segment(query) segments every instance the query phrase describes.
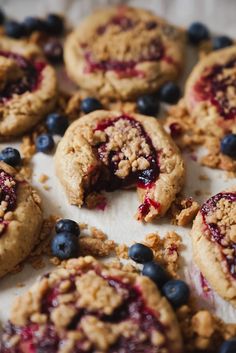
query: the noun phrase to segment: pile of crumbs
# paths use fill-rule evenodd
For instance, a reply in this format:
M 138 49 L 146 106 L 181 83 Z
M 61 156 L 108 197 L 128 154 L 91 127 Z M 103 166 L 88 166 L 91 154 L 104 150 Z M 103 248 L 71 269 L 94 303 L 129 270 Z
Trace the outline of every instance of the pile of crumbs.
M 171 223 L 180 226 L 186 226 L 190 224 L 198 213 L 200 206 L 197 201 L 193 200 L 192 196 L 187 198 L 177 197 L 175 201 L 172 203 L 170 211 L 172 218 Z

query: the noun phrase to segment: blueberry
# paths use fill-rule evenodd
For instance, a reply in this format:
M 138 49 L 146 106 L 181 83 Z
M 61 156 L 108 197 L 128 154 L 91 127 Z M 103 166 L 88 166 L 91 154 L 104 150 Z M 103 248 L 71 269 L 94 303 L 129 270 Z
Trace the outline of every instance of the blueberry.
M 62 17 L 56 14 L 48 14 L 48 15 L 46 20 L 47 28 L 50 34 L 55 35 L 59 35 L 63 33 L 64 29 L 64 22 Z
M 141 263 L 145 263 L 153 260 L 153 253 L 151 249 L 148 247 L 140 243 L 136 243 L 129 248 L 129 250 L 128 254 L 130 258 L 136 262 Z
M 179 86 L 178 86 L 173 82 L 169 81 L 162 86 L 159 91 L 159 96 L 160 100 L 166 103 L 173 104 L 177 103 L 181 95 L 181 92 Z
M 63 136 L 68 126 L 68 121 L 67 117 L 61 114 L 57 113 L 52 113 L 47 116 L 46 123 L 47 128 L 50 133 L 59 135 Z
M 68 219 L 62 219 L 58 221 L 55 226 L 56 233 L 67 232 L 69 232 L 77 236 L 79 236 L 80 232 L 80 230 L 79 226 L 75 221 Z
M 166 282 L 162 288 L 162 292 L 172 305 L 173 307 L 177 308 L 184 304 L 186 304 L 189 298 L 190 292 L 188 285 L 185 282 L 181 280 L 171 280 L 167 282 Z
M 159 109 L 159 103 L 156 97 L 152 95 L 143 95 L 138 98 L 136 103 L 138 112 L 145 115 L 154 116 L 158 113 Z
M 212 43 L 214 51 L 215 50 L 223 49 L 224 48 L 232 45 L 233 44 L 233 40 L 230 37 L 226 36 L 221 36 L 213 38 Z
M 26 33 L 26 29 L 25 29 L 24 25 L 16 21 L 10 20 L 5 23 L 5 32 L 7 36 L 14 38 L 19 38 L 23 37 Z
M 28 17 L 26 17 L 23 22 L 23 26 L 25 27 L 27 34 L 31 34 L 34 31 L 42 31 L 45 27 L 44 21 L 39 18 L 30 16 Z
M 52 254 L 62 260 L 68 259 L 70 258 L 77 257 L 79 251 L 78 238 L 76 235 L 69 232 L 63 232 L 55 235 L 52 241 L 51 246 Z
M 18 150 L 11 147 L 6 147 L 8 148 L 3 149 L 0 154 L 0 160 L 14 167 L 20 165 L 21 163 L 21 156 Z
M 36 138 L 36 145 L 37 151 L 46 153 L 51 151 L 54 147 L 54 141 L 51 135 L 47 134 L 42 134 Z
M 142 272 L 142 275 L 149 277 L 158 287 L 161 287 L 168 281 L 169 277 L 168 273 L 165 270 L 161 265 L 155 262 L 149 262 L 145 264 L 144 265 Z
M 50 62 L 57 64 L 57 63 L 61 63 L 63 60 L 63 49 L 62 45 L 58 40 L 52 39 L 53 40 L 49 40 L 43 47 L 43 50 L 45 55 Z
M 0 24 L 3 24 L 5 19 L 5 15 L 2 9 L 0 9 Z
M 220 348 L 220 349 L 219 353 L 235 353 L 236 351 L 236 337 L 231 339 L 230 339 L 224 342 Z
M 191 24 L 188 29 L 188 37 L 190 42 L 195 45 L 200 43 L 200 42 L 209 38 L 209 31 L 207 27 L 203 24 L 199 22 L 195 22 Z
M 221 152 L 224 154 L 229 156 L 233 158 L 236 158 L 236 134 L 231 133 L 231 134 L 226 135 L 221 141 Z
M 92 97 L 88 97 L 83 100 L 82 99 L 81 106 L 81 110 L 85 113 L 87 114 L 96 110 L 98 110 L 102 109 L 102 105 L 98 99 Z

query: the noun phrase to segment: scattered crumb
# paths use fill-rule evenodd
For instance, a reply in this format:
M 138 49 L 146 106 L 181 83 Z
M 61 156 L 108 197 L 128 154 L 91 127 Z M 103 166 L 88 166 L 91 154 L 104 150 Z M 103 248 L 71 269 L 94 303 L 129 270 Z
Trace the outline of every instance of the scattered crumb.
M 201 174 L 200 176 L 199 174 L 199 180 L 204 181 L 210 180 L 208 179 L 210 178 L 206 175 L 205 174 Z
M 113 252 L 114 254 L 115 246 L 115 242 L 112 240 L 105 240 L 105 241 L 87 236 L 83 237 L 81 237 L 79 243 L 80 251 L 80 255 L 84 256 L 89 255 L 97 257 L 104 257 L 112 255 Z
M 43 185 L 43 189 L 47 191 L 48 191 L 52 188 L 48 185 Z
M 202 191 L 200 190 L 195 190 L 194 192 L 195 196 L 201 196 L 202 195 Z
M 91 209 L 97 208 L 96 209 L 104 210 L 106 207 L 107 203 L 106 198 L 103 194 L 95 192 L 91 192 L 85 199 L 86 208 Z
M 21 288 L 25 287 L 25 284 L 21 282 L 19 283 L 17 283 L 16 286 L 17 288 Z
M 172 205 L 170 210 L 172 217 L 172 224 L 175 224 L 179 226 L 186 226 L 190 224 L 192 222 L 196 215 L 200 207 L 198 203 L 191 198 L 193 197 L 188 197 L 190 198 L 177 198 Z
M 39 177 L 38 181 L 43 184 L 49 179 L 49 176 L 45 174 L 41 174 Z
M 123 259 L 128 259 L 128 249 L 129 249 L 127 245 L 125 244 L 120 244 L 118 245 L 117 245 L 115 249 L 116 255 L 118 258 Z

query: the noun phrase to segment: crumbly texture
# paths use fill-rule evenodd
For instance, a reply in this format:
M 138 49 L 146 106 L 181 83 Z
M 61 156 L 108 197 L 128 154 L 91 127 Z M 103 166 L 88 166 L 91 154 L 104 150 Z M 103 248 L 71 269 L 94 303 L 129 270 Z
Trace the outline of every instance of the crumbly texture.
M 158 167 L 156 163 L 154 167 L 159 169 L 159 176 L 147 187 L 137 187 L 138 197 L 147 209 L 146 214 L 141 214 L 140 208 L 137 214 L 137 218 L 148 222 L 157 217 L 164 215 L 180 190 L 184 181 L 184 165 L 183 160 L 176 146 L 164 131 L 158 121 L 154 118 L 133 114 L 127 118 L 119 118 L 124 116 L 118 112 L 100 110 L 84 116 L 71 124 L 58 146 L 55 156 L 55 165 L 56 173 L 64 188 L 70 202 L 71 203 L 79 206 L 83 205 L 85 196 L 94 191 L 93 186 L 101 175 L 104 180 L 108 172 L 109 152 L 117 154 L 113 157 L 111 162 L 117 165 L 114 177 L 121 181 L 128 177 L 133 173 L 150 169 L 150 158 L 147 158 L 152 144 L 153 154 L 158 154 Z M 107 141 L 104 152 L 101 151 L 99 158 L 96 149 L 99 144 Z M 95 128 L 102 125 L 104 121 L 111 125 L 104 129 L 97 129 Z M 122 134 L 123 129 L 128 133 Z M 140 136 L 140 129 L 144 130 Z M 137 121 L 139 128 L 136 128 Z M 151 144 L 146 142 L 151 140 Z M 147 137 L 144 139 L 144 133 Z
M 212 136 L 208 134 L 209 129 L 203 129 L 195 123 L 194 119 L 190 115 L 186 107 L 186 104 L 184 100 L 181 100 L 177 105 L 172 107 L 169 111 L 167 116 L 163 123 L 165 127 L 181 150 L 186 150 L 194 151 L 198 146 L 202 146 L 206 147 L 207 153 L 198 160 L 203 165 L 211 168 L 215 168 L 224 170 L 230 173 L 235 177 L 236 169 L 236 161 L 228 156 L 221 153 L 220 144 L 220 138 L 217 136 Z
M 236 81 L 236 67 L 234 63 L 236 59 L 236 46 L 231 46 L 231 47 L 216 51 L 208 55 L 204 58 L 195 66 L 186 83 L 185 98 L 186 105 L 190 115 L 202 131 L 204 131 L 209 135 L 215 136 L 220 138 L 230 131 L 232 132 L 236 132 L 236 115 L 234 112 L 236 105 L 235 97 Z
M 13 270 L 13 268 L 28 256 L 31 251 L 38 241 L 43 220 L 41 206 L 41 200 L 36 191 L 25 181 L 17 174 L 16 170 L 10 167 L 4 163 L 0 161 L 0 169 L 13 176 L 16 183 L 16 206 L 11 212 L 6 212 L 7 206 L 6 201 L 2 201 L 1 204 L 0 216 L 7 224 L 5 229 L 3 229 L 3 221 L 0 225 L 2 233 L 0 236 L 0 278 Z
M 209 283 L 212 288 L 222 297 L 232 303 L 233 306 L 236 306 L 236 290 L 235 269 L 233 269 L 233 262 L 231 269 L 232 273 L 231 273 L 227 264 L 226 257 L 229 261 L 235 257 L 234 248 L 236 241 L 236 225 L 235 221 L 236 217 L 236 202 L 230 201 L 224 198 L 221 198 L 214 209 L 209 211 L 205 217 L 200 211 L 198 214 L 194 222 L 191 233 L 192 237 L 193 253 L 194 260 Z M 215 225 L 219 231 L 219 240 L 217 235 L 212 234 L 212 230 L 206 227 L 209 225 Z M 231 190 L 231 191 L 235 193 L 235 189 Z
M 125 271 L 112 264 L 105 265 L 98 262 L 93 258 L 89 256 L 87 257 L 70 260 L 62 267 L 45 276 L 23 295 L 17 298 L 13 306 L 11 318 L 11 324 L 16 325 L 18 330 L 9 335 L 6 330 L 3 336 L 3 347 L 8 347 L 5 352 L 11 352 L 16 349 L 23 353 L 23 347 L 21 343 L 21 330 L 38 325 L 32 339 L 40 345 L 40 337 L 44 337 L 49 322 L 57 342 L 53 346 L 53 351 L 71 353 L 76 345 L 81 344 L 85 351 L 92 350 L 103 353 L 112 351 L 112 347 L 129 341 L 141 346 L 149 346 L 161 353 L 182 353 L 182 340 L 175 315 L 167 301 L 160 293 L 154 284 L 146 277 L 140 276 L 135 272 Z M 152 321 L 152 330 L 141 329 L 137 323 L 137 317 L 132 318 L 132 312 L 128 312 L 123 305 L 131 290 L 138 294 L 137 300 L 142 301 L 142 310 L 147 310 Z M 125 320 L 112 320 L 114 312 L 120 313 L 127 316 Z M 75 327 L 73 321 L 80 311 L 82 316 Z M 131 299 L 135 305 L 136 299 Z M 63 339 L 63 349 L 60 344 Z M 112 280 L 117 283 L 114 286 Z M 102 319 L 107 317 L 111 320 Z M 54 298 L 56 302 L 52 305 Z M 159 330 L 161 325 L 163 329 Z M 49 311 L 45 310 L 49 307 Z
M 171 209 L 172 223 L 177 225 L 180 226 L 186 226 L 190 224 L 193 220 L 197 214 L 199 210 L 199 205 L 197 201 L 196 201 L 191 197 L 188 198 L 178 197 L 174 202 L 171 207 Z
M 55 71 L 51 66 L 47 64 L 42 56 L 40 49 L 35 45 L 22 41 L 18 41 L 3 37 L 1 37 L 0 50 L 4 52 L 10 52 L 14 54 L 20 55 L 31 62 L 35 65 L 43 65 L 38 80 L 37 87 L 34 87 L 32 91 L 28 90 L 21 94 L 15 94 L 9 99 L 5 99 L 1 100 L 0 107 L 1 122 L 0 123 L 0 139 L 8 139 L 20 135 L 29 130 L 34 126 L 48 113 L 54 108 L 57 96 L 57 84 Z M 18 63 L 15 59 L 1 56 L 1 71 L 0 69 L 1 85 L 0 90 L 4 92 L 10 83 L 24 78 L 24 73 Z
M 182 67 L 185 37 L 184 31 L 171 25 L 151 12 L 141 9 L 123 6 L 112 7 L 97 11 L 85 19 L 66 39 L 64 51 L 64 56 L 67 72 L 71 79 L 81 87 L 89 91 L 96 96 L 126 100 L 145 93 L 156 91 L 163 82 L 177 77 Z

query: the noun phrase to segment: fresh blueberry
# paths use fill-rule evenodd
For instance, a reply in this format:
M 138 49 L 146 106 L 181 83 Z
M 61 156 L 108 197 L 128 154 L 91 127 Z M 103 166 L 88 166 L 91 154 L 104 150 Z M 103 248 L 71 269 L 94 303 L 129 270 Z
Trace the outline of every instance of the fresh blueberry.
M 221 36 L 213 38 L 212 43 L 214 51 L 215 50 L 223 49 L 224 48 L 232 45 L 233 44 L 233 40 L 230 37 L 226 36 Z
M 80 232 L 80 230 L 79 226 L 75 221 L 68 219 L 62 219 L 58 221 L 55 226 L 56 233 L 67 232 L 69 232 L 77 236 L 79 236 Z
M 0 24 L 3 24 L 5 20 L 5 15 L 2 9 L 0 9 Z
M 188 36 L 190 43 L 194 44 L 195 45 L 200 43 L 200 42 L 209 38 L 209 31 L 207 27 L 203 24 L 199 22 L 195 22 L 191 24 L 188 29 Z
M 153 257 L 153 253 L 151 249 L 148 247 L 140 243 L 136 243 L 129 248 L 129 250 L 128 254 L 130 258 L 136 262 L 140 263 L 144 263 L 152 261 Z
M 236 158 L 236 134 L 231 133 L 231 134 L 226 135 L 221 141 L 221 152 L 224 154 L 229 156 L 233 158 Z
M 23 24 L 26 30 L 27 34 L 31 34 L 34 31 L 43 31 L 45 27 L 45 24 L 43 20 L 37 17 L 35 17 L 29 16 L 24 19 Z
M 173 82 L 169 81 L 162 86 L 159 91 L 159 97 L 161 101 L 166 103 L 173 104 L 177 103 L 181 95 L 180 87 Z
M 5 23 L 5 32 L 7 36 L 18 39 L 19 38 L 23 37 L 26 33 L 26 29 L 25 29 L 24 25 L 16 21 L 10 20 Z
M 46 21 L 47 27 L 50 34 L 55 35 L 61 35 L 64 30 L 64 22 L 62 17 L 56 14 L 48 14 Z
M 161 287 L 168 281 L 169 277 L 168 273 L 165 270 L 161 265 L 155 262 L 149 262 L 145 264 L 144 265 L 142 272 L 142 275 L 149 277 L 158 287 Z
M 47 128 L 50 133 L 59 135 L 63 136 L 68 126 L 68 121 L 67 117 L 61 114 L 57 113 L 52 113 L 47 116 L 46 123 Z
M 62 260 L 68 259 L 70 258 L 77 257 L 78 255 L 79 247 L 78 242 L 78 238 L 76 235 L 69 232 L 63 232 L 55 235 L 52 241 L 51 246 L 52 254 Z
M 189 298 L 190 292 L 188 285 L 185 282 L 181 280 L 171 280 L 167 282 L 166 282 L 162 288 L 162 291 L 165 296 L 173 306 L 173 307 L 177 308 L 181 306 L 182 305 L 186 304 Z
M 52 151 L 52 150 L 54 147 L 54 141 L 51 135 L 47 134 L 42 134 L 36 138 L 36 145 L 37 151 L 46 153 Z
M 82 99 L 81 106 L 81 110 L 85 113 L 87 114 L 96 110 L 98 110 L 102 109 L 102 105 L 98 99 L 92 97 L 88 97 L 83 100 Z
M 14 167 L 20 165 L 21 163 L 21 156 L 18 150 L 11 147 L 6 147 L 8 148 L 3 149 L 0 154 L 0 160 Z
M 57 63 L 61 63 L 63 60 L 63 49 L 62 45 L 58 40 L 52 39 L 53 40 L 49 40 L 43 47 L 43 50 L 45 55 L 50 62 L 57 64 Z
M 231 339 L 230 339 L 224 342 L 220 348 L 220 349 L 219 353 L 235 353 L 236 351 L 236 337 Z
M 136 103 L 138 112 L 145 115 L 154 116 L 158 113 L 159 109 L 159 103 L 156 96 L 151 95 L 143 95 L 138 98 Z

